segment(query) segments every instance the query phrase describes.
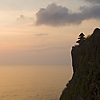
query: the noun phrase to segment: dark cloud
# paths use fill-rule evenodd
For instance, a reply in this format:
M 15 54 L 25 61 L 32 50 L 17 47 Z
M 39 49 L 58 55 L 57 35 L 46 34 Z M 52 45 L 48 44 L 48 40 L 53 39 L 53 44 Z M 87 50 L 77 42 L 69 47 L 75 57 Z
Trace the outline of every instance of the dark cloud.
M 68 9 L 68 8 L 60 6 L 58 6 L 55 4 L 51 4 L 46 7 L 48 8 L 43 9 L 45 8 L 41 8 L 37 13 L 36 16 L 37 18 L 36 25 L 42 25 L 57 26 L 62 26 L 68 24 L 81 24 L 83 20 L 94 19 L 100 19 L 100 5 L 96 5 L 91 7 L 82 7 L 80 8 L 80 12 L 73 12 Z
M 91 3 L 96 3 L 96 4 L 100 3 L 100 0 L 84 0 Z
M 85 7 L 81 8 L 81 18 L 83 15 L 84 19 L 84 20 L 91 19 L 100 19 L 100 5 L 94 5 L 96 6 L 89 7 Z

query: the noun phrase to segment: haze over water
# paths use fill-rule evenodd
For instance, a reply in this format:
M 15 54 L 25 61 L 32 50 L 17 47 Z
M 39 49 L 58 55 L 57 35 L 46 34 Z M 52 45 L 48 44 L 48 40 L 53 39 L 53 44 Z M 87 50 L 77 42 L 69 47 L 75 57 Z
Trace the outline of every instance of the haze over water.
M 61 93 L 69 79 L 71 78 L 72 74 L 72 68 L 67 66 L 1 66 L 0 69 L 0 100 L 58 100 Z

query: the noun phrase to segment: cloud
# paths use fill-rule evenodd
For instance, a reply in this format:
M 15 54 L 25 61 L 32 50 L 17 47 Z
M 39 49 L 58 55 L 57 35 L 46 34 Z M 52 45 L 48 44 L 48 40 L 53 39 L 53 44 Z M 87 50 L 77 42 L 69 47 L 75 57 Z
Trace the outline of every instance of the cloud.
M 96 3 L 96 4 L 100 3 L 100 0 L 84 0 L 91 3 Z
M 41 33 L 39 34 L 35 34 L 35 36 L 47 36 L 49 34 L 43 33 L 45 34 Z
M 81 18 L 83 15 L 84 19 L 84 20 L 91 19 L 100 19 L 100 5 L 94 5 L 96 6 L 88 7 L 84 7 L 82 8 L 81 6 Z
M 24 15 L 20 15 L 20 17 L 16 19 L 19 20 L 25 19 L 25 16 Z
M 17 24 L 21 24 L 19 25 L 24 24 L 32 24 L 32 23 L 34 19 L 31 17 L 26 16 L 22 14 L 23 15 L 20 15 L 17 19 Z
M 31 17 L 24 16 L 23 14 L 21 15 L 16 19 L 19 20 L 33 20 L 33 18 Z
M 57 6 L 57 5 L 53 3 L 53 4 L 48 5 L 46 8 L 42 8 L 38 11 L 36 15 L 37 19 L 36 21 L 36 25 L 42 25 L 57 26 L 63 26 L 67 24 L 81 24 L 82 22 L 82 21 L 90 19 L 100 19 L 100 5 L 96 5 L 91 7 L 80 7 L 80 12 L 73 12 L 68 9 L 68 8 L 60 6 Z

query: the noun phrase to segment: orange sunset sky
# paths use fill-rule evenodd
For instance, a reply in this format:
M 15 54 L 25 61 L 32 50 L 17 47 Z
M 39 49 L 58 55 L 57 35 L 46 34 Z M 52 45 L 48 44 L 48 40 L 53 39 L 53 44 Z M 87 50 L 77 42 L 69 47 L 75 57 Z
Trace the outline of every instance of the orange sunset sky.
M 71 59 L 70 55 L 71 47 L 76 44 L 75 43 L 77 39 L 79 34 L 82 32 L 86 35 L 87 35 L 91 34 L 96 27 L 100 28 L 100 1 L 98 0 L 0 0 L 0 65 L 67 65 L 71 66 Z

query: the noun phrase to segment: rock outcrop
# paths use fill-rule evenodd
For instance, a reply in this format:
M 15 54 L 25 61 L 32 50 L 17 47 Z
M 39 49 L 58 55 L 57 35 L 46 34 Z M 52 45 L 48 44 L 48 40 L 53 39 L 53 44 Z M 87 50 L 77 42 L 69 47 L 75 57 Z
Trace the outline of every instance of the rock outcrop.
M 66 86 L 66 88 L 64 89 L 60 98 L 60 100 L 100 100 L 100 28 L 99 30 L 98 28 L 94 30 L 93 34 L 89 37 L 86 38 L 83 43 L 80 44 L 76 46 L 72 47 L 72 52 L 71 50 L 72 58 L 73 73 L 73 77 L 72 78 Z

